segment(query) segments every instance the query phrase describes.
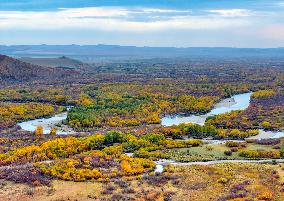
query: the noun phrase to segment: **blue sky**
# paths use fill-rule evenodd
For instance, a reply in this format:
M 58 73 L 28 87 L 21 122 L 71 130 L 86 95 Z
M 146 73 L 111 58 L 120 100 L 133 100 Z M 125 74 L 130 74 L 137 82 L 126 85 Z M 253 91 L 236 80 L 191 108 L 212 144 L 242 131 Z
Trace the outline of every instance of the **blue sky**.
M 112 44 L 146 46 L 165 46 L 188 47 L 204 46 L 211 47 L 221 46 L 238 47 L 284 47 L 284 0 L 160 0 L 38 0 L 0 0 L 0 44 Z

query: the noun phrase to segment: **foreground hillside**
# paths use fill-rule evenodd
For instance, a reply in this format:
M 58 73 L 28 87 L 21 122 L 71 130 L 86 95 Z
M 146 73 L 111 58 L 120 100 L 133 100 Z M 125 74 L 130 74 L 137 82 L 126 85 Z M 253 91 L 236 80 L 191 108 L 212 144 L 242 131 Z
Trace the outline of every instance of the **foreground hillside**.
M 245 201 L 249 200 L 264 201 L 282 201 L 284 198 L 282 181 L 284 181 L 283 172 L 280 166 L 247 164 L 226 164 L 222 165 L 203 166 L 199 165 L 195 166 L 171 167 L 162 175 L 160 175 L 131 180 L 124 178 L 120 180 L 107 182 L 74 182 L 57 180 L 53 182 L 51 187 L 32 187 L 22 184 L 14 184 L 10 182 L 3 182 L 0 191 L 0 196 L 3 195 L 3 201 L 13 200 L 36 201 L 40 200 L 47 201 L 69 200 L 73 201 L 116 200 L 121 200 L 150 201 L 157 200 L 161 201 L 166 200 L 187 201 Z

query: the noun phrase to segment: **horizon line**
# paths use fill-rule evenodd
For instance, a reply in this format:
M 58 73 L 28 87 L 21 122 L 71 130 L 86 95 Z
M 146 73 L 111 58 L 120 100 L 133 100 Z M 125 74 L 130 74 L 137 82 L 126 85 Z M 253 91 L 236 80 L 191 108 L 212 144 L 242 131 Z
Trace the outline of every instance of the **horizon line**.
M 284 47 L 284 46 L 274 47 L 245 47 L 227 46 L 184 46 L 186 47 L 178 46 L 146 46 L 132 45 L 114 44 L 100 44 L 102 43 L 94 44 L 47 44 L 41 43 L 43 44 L 0 44 L 0 47 L 3 46 L 9 47 L 14 46 L 110 46 L 125 47 L 144 48 L 173 48 L 180 49 L 199 48 L 219 48 L 238 49 L 283 49 Z

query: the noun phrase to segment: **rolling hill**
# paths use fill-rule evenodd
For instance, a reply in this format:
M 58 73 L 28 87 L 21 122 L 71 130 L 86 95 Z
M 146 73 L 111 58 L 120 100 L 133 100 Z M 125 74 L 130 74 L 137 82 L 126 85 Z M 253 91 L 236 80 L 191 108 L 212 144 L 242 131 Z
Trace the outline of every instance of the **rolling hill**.
M 44 66 L 49 67 L 53 67 L 67 69 L 81 69 L 83 70 L 90 67 L 89 65 L 78 60 L 73 59 L 65 56 L 60 56 L 62 57 L 50 58 L 39 58 L 25 57 L 19 58 L 19 60 L 36 65 Z
M 27 82 L 34 81 L 49 81 L 53 80 L 64 79 L 76 76 L 78 73 L 78 71 L 72 70 L 60 69 L 49 67 L 44 67 L 37 65 L 35 65 L 18 60 L 4 55 L 0 55 L 0 83 L 3 84 L 14 84 Z

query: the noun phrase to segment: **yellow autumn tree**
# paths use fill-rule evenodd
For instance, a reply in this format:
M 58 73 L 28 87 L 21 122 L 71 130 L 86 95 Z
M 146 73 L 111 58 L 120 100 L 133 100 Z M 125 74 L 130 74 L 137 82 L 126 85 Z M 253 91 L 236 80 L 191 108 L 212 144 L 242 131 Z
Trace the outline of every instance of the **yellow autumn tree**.
M 56 136 L 57 132 L 57 129 L 56 128 L 52 128 L 50 131 L 50 135 L 55 136 Z
M 267 128 L 271 127 L 271 123 L 267 121 L 263 121 L 261 125 L 263 128 Z
M 125 172 L 127 174 L 131 174 L 132 173 L 132 169 L 131 166 L 127 160 L 123 160 L 121 163 L 121 167 L 124 173 Z
M 92 104 L 92 100 L 90 99 L 88 95 L 84 94 L 81 94 L 79 99 L 78 102 L 79 104 L 86 107 L 86 106 L 90 106 Z
M 35 130 L 35 134 L 37 137 L 41 137 L 43 134 L 43 127 L 41 126 L 37 126 Z

